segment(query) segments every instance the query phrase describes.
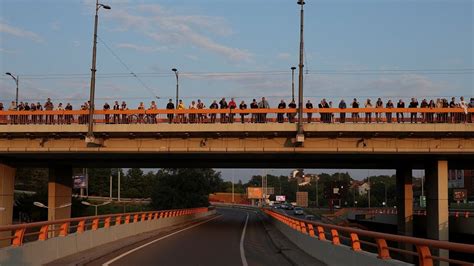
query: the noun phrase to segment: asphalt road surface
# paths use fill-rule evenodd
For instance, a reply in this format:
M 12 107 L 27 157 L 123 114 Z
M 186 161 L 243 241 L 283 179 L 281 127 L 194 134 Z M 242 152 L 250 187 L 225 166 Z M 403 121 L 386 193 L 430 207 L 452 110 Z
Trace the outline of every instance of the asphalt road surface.
M 233 209 L 218 209 L 219 216 L 211 220 L 207 220 L 163 236 L 159 236 L 133 249 L 113 253 L 89 264 L 90 265 L 137 265 L 141 266 L 148 265 L 261 265 L 291 265 L 284 256 L 277 252 L 277 248 L 273 245 L 259 219 L 253 211 Z

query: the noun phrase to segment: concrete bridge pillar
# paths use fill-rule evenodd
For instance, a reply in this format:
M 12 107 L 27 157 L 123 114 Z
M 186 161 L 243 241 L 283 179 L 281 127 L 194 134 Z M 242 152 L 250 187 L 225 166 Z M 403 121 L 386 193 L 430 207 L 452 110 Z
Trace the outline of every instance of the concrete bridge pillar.
M 0 226 L 12 224 L 13 215 L 14 195 L 14 187 L 15 175 L 16 169 L 0 163 Z M 0 247 L 7 246 L 9 245 L 11 241 L 5 240 L 0 242 Z M 0 238 L 9 237 L 10 233 L 0 233 Z
M 439 161 L 429 162 L 425 167 L 427 203 L 427 238 L 430 239 L 449 241 L 449 226 L 448 185 L 448 161 L 440 160 Z M 432 253 L 445 257 L 449 257 L 449 252 L 445 250 L 436 250 Z
M 413 236 L 413 192 L 412 171 L 411 167 L 404 166 L 396 169 L 396 187 L 398 203 L 397 204 L 397 225 L 398 235 Z M 400 244 L 400 248 L 408 250 L 413 250 L 413 245 Z
M 71 217 L 71 206 L 62 207 L 72 202 L 72 188 L 73 184 L 72 179 L 72 173 L 73 175 L 72 167 L 64 166 L 56 167 L 49 168 L 48 196 L 48 219 L 49 221 L 61 219 L 66 219 Z

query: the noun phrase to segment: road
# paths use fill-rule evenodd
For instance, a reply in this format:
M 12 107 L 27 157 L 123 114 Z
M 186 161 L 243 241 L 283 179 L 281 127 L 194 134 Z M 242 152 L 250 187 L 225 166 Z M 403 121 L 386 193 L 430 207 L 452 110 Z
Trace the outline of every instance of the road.
M 292 265 L 277 250 L 273 245 L 255 212 L 233 209 L 218 209 L 220 216 L 209 221 L 205 221 L 164 236 L 159 236 L 133 249 L 113 253 L 87 265 L 142 265 L 226 265 Z M 245 237 L 242 242 L 242 234 Z M 248 221 L 246 225 L 248 214 Z

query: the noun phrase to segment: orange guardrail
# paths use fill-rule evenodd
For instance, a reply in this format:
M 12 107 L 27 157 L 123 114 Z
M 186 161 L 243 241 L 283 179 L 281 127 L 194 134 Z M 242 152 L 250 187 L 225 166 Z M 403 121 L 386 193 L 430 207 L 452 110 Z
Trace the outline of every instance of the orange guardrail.
M 105 123 L 109 124 L 118 123 L 124 124 L 145 123 L 161 123 L 170 122 L 179 123 L 208 123 L 257 122 L 295 122 L 298 109 L 283 109 L 272 108 L 268 109 L 186 109 L 182 110 L 170 109 L 110 110 L 94 110 L 94 123 Z M 445 123 L 474 122 L 474 108 L 465 109 L 461 108 L 347 108 L 343 109 L 337 108 L 320 108 L 306 109 L 302 109 L 306 116 L 303 122 L 370 122 L 409 122 L 412 114 L 416 114 L 415 121 L 430 123 Z M 9 111 L 0 111 L 0 124 L 87 124 L 89 117 L 89 110 L 78 110 L 68 111 L 64 110 L 44 111 Z M 322 118 L 312 117 L 309 121 L 308 114 L 319 114 Z M 335 114 L 343 114 L 348 117 L 331 117 Z M 395 115 L 400 114 L 400 119 Z M 359 114 L 365 114 L 364 118 Z M 286 113 L 287 118 L 283 117 Z
M 471 254 L 474 259 L 474 245 L 456 243 L 445 241 L 441 241 L 375 232 L 354 228 L 322 223 L 301 219 L 267 209 L 263 209 L 264 212 L 275 219 L 300 232 L 321 241 L 330 241 L 334 245 L 341 245 L 345 244 L 351 247 L 354 252 L 366 251 L 370 251 L 364 248 L 363 244 L 377 249 L 378 258 L 383 260 L 391 258 L 390 253 L 395 252 L 404 255 L 410 255 L 418 257 L 418 265 L 423 266 L 432 266 L 434 261 L 442 261 L 455 264 L 466 265 L 472 265 L 473 261 L 469 262 L 446 258 L 432 255 L 431 249 L 439 249 Z M 412 245 L 416 247 L 416 252 L 388 246 L 387 241 Z M 372 242 L 361 240 L 362 236 L 365 239 L 370 239 L 375 240 Z
M 398 212 L 396 208 L 352 208 L 352 210 L 365 213 L 371 215 L 383 214 L 390 215 L 396 215 Z M 465 218 L 474 217 L 474 211 L 464 210 L 452 210 L 454 211 L 449 211 L 449 216 L 453 216 L 456 218 L 460 218 L 464 217 Z M 415 210 L 414 209 L 413 214 L 414 215 L 426 216 L 426 210 Z
M 65 236 L 72 233 L 80 234 L 86 231 L 90 230 L 94 231 L 100 228 L 108 228 L 115 225 L 134 223 L 167 218 L 205 212 L 209 211 L 207 207 L 201 207 L 203 208 L 182 209 L 144 212 L 113 214 L 65 219 L 50 221 L 20 224 L 4 226 L 0 226 L 0 232 L 10 232 L 12 236 L 0 238 L 0 241 L 11 240 L 11 246 L 16 247 L 23 245 L 26 242 L 47 240 L 48 238 L 60 236 Z

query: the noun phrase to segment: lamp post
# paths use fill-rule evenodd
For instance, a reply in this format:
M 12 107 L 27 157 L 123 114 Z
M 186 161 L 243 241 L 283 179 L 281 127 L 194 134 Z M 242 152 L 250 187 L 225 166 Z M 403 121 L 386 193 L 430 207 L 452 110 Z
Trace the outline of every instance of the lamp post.
M 5 73 L 5 74 L 12 77 L 16 84 L 16 96 L 15 101 L 16 105 L 16 109 L 18 109 L 18 103 L 19 87 L 19 77 L 17 74 L 16 78 L 12 73 L 8 72 Z
M 303 63 L 304 57 L 304 6 L 305 2 L 302 0 L 298 0 L 297 4 L 301 6 L 300 17 L 300 36 L 299 71 L 299 83 L 298 116 L 298 121 L 297 142 L 304 142 L 304 136 L 302 120 L 303 112 L 303 71 L 304 65 Z
M 98 211 L 98 207 L 110 204 L 111 202 L 112 201 L 103 202 L 105 203 L 95 205 L 85 201 L 81 201 L 81 204 L 88 206 L 92 206 L 95 207 L 95 216 L 97 216 Z
M 294 79 L 294 72 L 296 69 L 297 68 L 293 66 L 292 68 L 291 66 L 292 74 L 292 101 L 296 100 L 295 99 L 294 92 L 295 87 L 294 84 L 295 86 Z
M 95 91 L 96 67 L 96 60 L 97 40 L 98 18 L 98 12 L 101 7 L 110 11 L 111 7 L 107 5 L 101 4 L 96 0 L 96 8 L 95 17 L 94 30 L 93 43 L 92 62 L 91 73 L 90 92 L 90 96 L 89 103 L 90 101 L 89 111 L 89 115 L 88 132 L 86 138 L 86 143 L 94 143 L 93 124 L 93 115 L 95 107 L 94 108 Z
M 178 68 L 172 68 L 172 70 L 175 74 L 176 78 L 176 104 L 175 108 L 178 108 L 179 92 L 179 73 L 177 69 Z

